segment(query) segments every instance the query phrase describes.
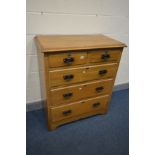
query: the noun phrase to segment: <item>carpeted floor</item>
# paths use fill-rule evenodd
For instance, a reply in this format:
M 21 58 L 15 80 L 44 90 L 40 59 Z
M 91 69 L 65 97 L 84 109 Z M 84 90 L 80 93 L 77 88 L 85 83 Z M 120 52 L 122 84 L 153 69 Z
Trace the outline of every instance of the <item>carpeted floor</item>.
M 109 112 L 105 115 L 99 115 L 95 116 L 68 124 L 62 126 L 58 128 L 52 132 L 48 132 L 44 115 L 43 111 L 41 110 L 31 112 L 27 112 L 27 155 L 128 155 L 129 153 L 129 108 L 128 101 L 129 94 L 128 89 L 126 90 L 118 91 L 113 93 L 112 98 L 109 109 Z

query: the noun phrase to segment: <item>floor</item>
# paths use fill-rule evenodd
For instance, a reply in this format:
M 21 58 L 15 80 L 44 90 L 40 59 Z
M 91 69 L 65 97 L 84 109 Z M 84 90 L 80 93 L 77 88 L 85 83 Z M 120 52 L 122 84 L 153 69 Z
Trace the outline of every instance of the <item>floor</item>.
M 110 104 L 108 113 L 105 115 L 99 115 L 88 118 L 64 125 L 58 128 L 52 132 L 48 132 L 45 119 L 44 114 L 42 110 L 33 111 L 31 112 L 27 112 L 27 129 L 26 137 L 27 145 L 26 147 L 27 155 L 128 155 L 129 153 L 129 95 L 129 91 L 128 89 L 119 91 L 113 93 L 111 102 Z

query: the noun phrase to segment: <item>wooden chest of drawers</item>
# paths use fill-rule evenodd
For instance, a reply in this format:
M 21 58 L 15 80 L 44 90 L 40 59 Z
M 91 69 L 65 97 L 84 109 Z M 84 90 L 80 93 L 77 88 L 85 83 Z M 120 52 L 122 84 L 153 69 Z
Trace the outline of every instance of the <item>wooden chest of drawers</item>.
M 111 97 L 112 91 L 121 56 L 123 49 L 126 45 L 118 41 L 112 39 L 103 35 L 47 35 L 41 35 L 35 37 L 37 45 L 40 70 L 40 78 L 42 94 L 45 104 L 45 110 L 47 115 L 48 125 L 48 129 L 51 130 L 55 129 L 56 127 L 65 123 L 73 121 L 93 115 L 100 114 L 105 114 L 107 111 L 109 102 Z

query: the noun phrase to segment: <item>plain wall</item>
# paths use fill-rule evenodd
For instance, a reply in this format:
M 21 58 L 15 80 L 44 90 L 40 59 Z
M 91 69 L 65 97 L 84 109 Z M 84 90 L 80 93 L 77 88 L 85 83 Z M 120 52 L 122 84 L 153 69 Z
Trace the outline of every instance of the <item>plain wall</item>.
M 113 38 L 123 42 L 128 45 L 129 32 L 128 28 L 129 22 L 128 24 L 129 19 L 128 8 L 128 0 L 27 0 L 27 21 L 26 50 L 27 66 L 26 70 L 27 74 L 27 103 L 35 102 L 41 100 L 40 83 L 36 49 L 34 42 L 34 36 L 40 34 L 94 34 L 99 33 L 107 35 Z M 129 63 L 129 59 L 128 48 L 125 48 L 122 56 L 119 69 L 116 78 L 115 85 L 124 84 L 129 82 L 129 69 L 128 67 Z

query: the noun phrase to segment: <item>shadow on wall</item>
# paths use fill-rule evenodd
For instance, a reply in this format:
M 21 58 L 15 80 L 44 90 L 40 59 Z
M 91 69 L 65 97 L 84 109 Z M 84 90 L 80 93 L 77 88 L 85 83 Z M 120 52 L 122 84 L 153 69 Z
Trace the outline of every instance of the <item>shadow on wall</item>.
M 27 40 L 27 44 L 26 51 L 27 49 L 26 66 L 26 89 L 27 87 L 26 94 L 26 101 L 27 103 L 31 102 L 35 101 L 34 102 L 42 99 L 41 93 L 40 89 L 41 90 L 40 82 L 39 69 L 38 65 L 39 65 L 37 54 L 37 51 L 34 39 L 32 36 L 30 40 L 30 37 L 28 41 Z

